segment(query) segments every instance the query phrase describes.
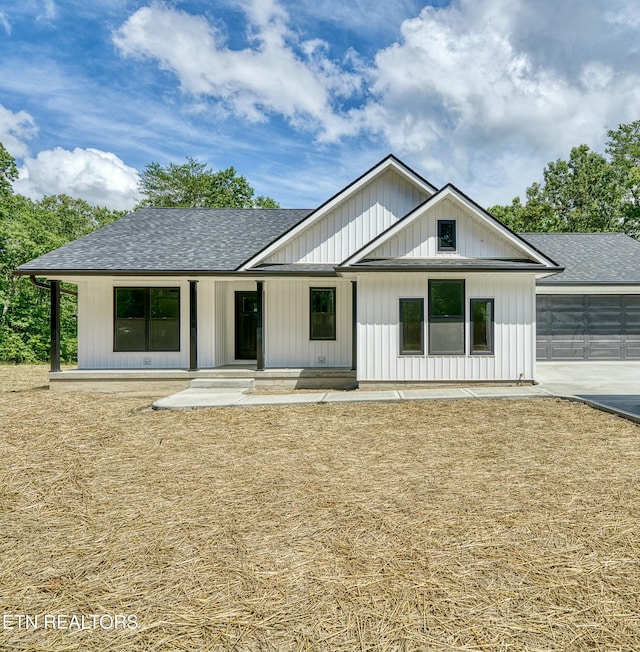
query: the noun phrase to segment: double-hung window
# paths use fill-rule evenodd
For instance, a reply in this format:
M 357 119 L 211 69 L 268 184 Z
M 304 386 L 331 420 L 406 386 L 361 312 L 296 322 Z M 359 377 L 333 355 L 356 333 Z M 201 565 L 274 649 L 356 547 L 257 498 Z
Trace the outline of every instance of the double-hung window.
M 471 320 L 471 354 L 494 354 L 494 299 L 471 298 L 470 302 Z
M 115 287 L 114 292 L 114 352 L 176 351 L 180 351 L 180 289 L 173 287 Z
M 465 280 L 429 280 L 429 354 L 451 354 L 460 355 L 465 353 Z
M 400 325 L 400 355 L 416 355 L 424 353 L 424 300 L 421 298 L 399 298 Z
M 310 288 L 310 340 L 336 340 L 336 288 Z

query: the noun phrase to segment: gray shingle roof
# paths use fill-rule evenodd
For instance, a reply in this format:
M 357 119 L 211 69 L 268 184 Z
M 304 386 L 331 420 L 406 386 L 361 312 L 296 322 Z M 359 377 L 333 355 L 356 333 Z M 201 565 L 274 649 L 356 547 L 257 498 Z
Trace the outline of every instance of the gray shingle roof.
M 19 267 L 18 272 L 23 274 L 80 273 L 95 273 L 230 272 L 288 231 L 314 211 L 310 209 L 174 209 L 143 208 L 107 226 Z M 540 284 L 640 284 L 640 242 L 620 233 L 574 234 L 535 233 L 519 235 L 564 268 L 564 272 L 539 280 Z M 539 266 L 530 261 L 457 261 L 452 262 L 460 268 L 525 269 Z M 328 273 L 333 266 L 311 265 L 307 268 L 284 266 L 262 266 L 264 272 L 281 273 L 291 272 Z M 398 265 L 398 261 L 366 260 L 356 267 L 388 269 Z M 403 261 L 404 268 L 425 269 L 425 261 Z M 447 263 L 430 260 L 427 265 L 432 269 Z
M 20 273 L 89 271 L 106 272 L 217 272 L 232 271 L 310 214 L 311 209 L 205 209 L 143 208 L 79 239 L 18 267 Z
M 640 242 L 622 233 L 533 233 L 519 235 L 565 268 L 564 272 L 539 280 L 537 284 L 640 284 Z

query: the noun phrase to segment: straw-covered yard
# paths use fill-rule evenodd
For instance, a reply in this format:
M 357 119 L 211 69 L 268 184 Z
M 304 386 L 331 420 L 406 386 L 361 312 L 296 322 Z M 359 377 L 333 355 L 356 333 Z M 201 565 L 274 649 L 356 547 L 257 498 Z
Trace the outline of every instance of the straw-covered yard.
M 639 650 L 640 642 L 640 427 L 581 405 L 549 399 L 227 408 L 182 412 L 148 411 L 152 395 L 49 393 L 44 368 L 1 367 L 0 412 L 0 650 L 76 651 L 199 650 L 370 650 Z

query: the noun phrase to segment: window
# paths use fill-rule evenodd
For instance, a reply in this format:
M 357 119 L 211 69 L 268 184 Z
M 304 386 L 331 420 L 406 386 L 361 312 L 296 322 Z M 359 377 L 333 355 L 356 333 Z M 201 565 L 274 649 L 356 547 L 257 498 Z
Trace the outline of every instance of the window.
M 421 298 L 402 298 L 399 300 L 400 316 L 400 355 L 424 354 L 424 300 Z
M 336 321 L 335 298 L 336 292 L 335 288 L 310 288 L 310 340 L 336 340 Z
M 471 354 L 494 354 L 494 299 L 470 299 L 471 317 Z
M 114 352 L 139 351 L 180 351 L 180 346 L 180 288 L 122 288 L 114 288 Z
M 438 234 L 438 251 L 456 251 L 456 220 L 438 220 L 437 224 Z
M 464 354 L 465 350 L 464 339 L 464 319 L 465 289 L 464 280 L 429 280 L 429 354 Z

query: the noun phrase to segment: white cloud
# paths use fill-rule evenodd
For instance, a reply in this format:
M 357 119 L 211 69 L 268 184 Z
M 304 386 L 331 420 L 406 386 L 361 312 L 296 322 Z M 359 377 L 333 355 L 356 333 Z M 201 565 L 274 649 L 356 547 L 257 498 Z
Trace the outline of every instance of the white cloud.
M 573 41 L 572 60 L 550 62 L 533 48 L 536 34 L 531 32 L 536 21 L 529 19 L 534 6 L 530 0 L 461 0 L 441 9 L 427 7 L 416 17 L 402 23 L 402 40 L 378 53 L 373 71 L 372 101 L 350 115 L 357 128 L 370 131 L 383 137 L 397 154 L 410 154 L 426 171 L 435 169 L 443 176 L 495 200 L 500 192 L 504 202 L 505 187 L 513 188 L 512 194 L 520 193 L 541 171 L 543 163 L 567 153 L 572 146 L 585 142 L 596 148 L 601 145 L 607 128 L 637 117 L 640 107 L 640 77 L 634 69 L 616 71 L 608 61 L 588 58 L 588 32 Z M 554 15 L 549 1 L 536 1 L 537 22 Z M 552 41 L 555 25 L 547 20 L 543 26 Z M 527 170 L 523 162 L 529 163 L 528 179 L 516 192 L 515 188 Z M 595 30 L 592 1 L 587 24 Z M 583 5 L 570 0 L 577 15 Z M 611 52 L 618 43 L 611 42 Z
M 610 5 L 609 10 L 605 14 L 605 18 L 608 23 L 625 25 L 634 28 L 640 26 L 640 7 L 636 0 L 609 0 Z
M 176 74 L 184 91 L 194 95 L 209 96 L 221 102 L 230 111 L 251 121 L 264 121 L 268 114 L 280 114 L 298 127 L 330 133 L 343 131 L 342 118 L 332 107 L 333 98 L 348 96 L 358 91 L 361 81 L 357 74 L 347 72 L 326 57 L 324 42 L 316 40 L 299 43 L 287 25 L 288 15 L 275 1 L 245 0 L 242 4 L 250 24 L 249 47 L 235 50 L 228 48 L 223 35 L 204 18 L 159 4 L 154 4 L 137 10 L 114 35 L 114 42 L 123 55 L 150 58 L 158 61 L 161 68 Z
M 0 26 L 2 26 L 8 35 L 11 35 L 11 25 L 7 16 L 5 12 L 4 11 L 0 11 Z
M 35 158 L 25 157 L 23 165 L 20 169 L 20 176 L 14 185 L 15 192 L 37 199 L 45 195 L 64 194 L 83 199 L 92 204 L 103 206 L 113 209 L 131 209 L 140 198 L 137 186 L 139 178 L 138 172 L 112 153 L 90 148 L 86 149 L 76 148 L 71 151 L 59 148 L 41 151 Z
M 24 111 L 13 112 L 0 104 L 0 141 L 8 151 L 15 158 L 20 158 L 26 155 L 28 151 L 25 141 L 33 137 L 37 131 L 34 121 L 31 115 Z
M 48 20 L 52 20 L 56 17 L 57 13 L 57 8 L 54 0 L 44 0 L 44 18 Z

